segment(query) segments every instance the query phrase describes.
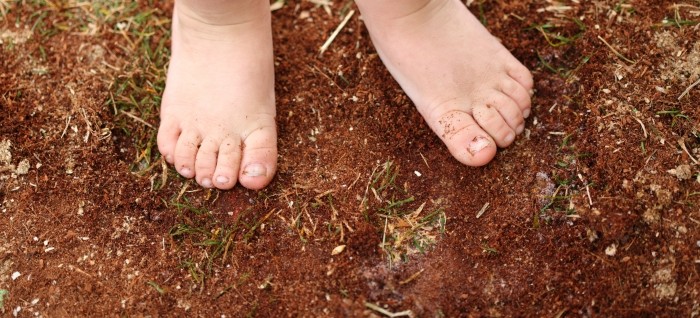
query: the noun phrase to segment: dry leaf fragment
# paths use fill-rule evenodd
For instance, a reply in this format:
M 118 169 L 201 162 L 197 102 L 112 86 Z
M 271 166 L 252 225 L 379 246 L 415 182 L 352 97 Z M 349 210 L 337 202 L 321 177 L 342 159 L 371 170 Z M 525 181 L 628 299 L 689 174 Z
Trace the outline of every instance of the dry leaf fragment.
M 332 250 L 331 254 L 332 256 L 337 255 L 343 252 L 346 246 L 347 245 L 339 245 Z

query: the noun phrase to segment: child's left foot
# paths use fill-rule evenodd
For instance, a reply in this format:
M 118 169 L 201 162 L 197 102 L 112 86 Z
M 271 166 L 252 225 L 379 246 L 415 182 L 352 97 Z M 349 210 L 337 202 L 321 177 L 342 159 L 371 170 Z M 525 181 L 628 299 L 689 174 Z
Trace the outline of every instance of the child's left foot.
M 458 0 L 356 0 L 380 57 L 391 73 L 414 103 L 434 132 L 441 138 L 455 158 L 464 164 L 472 166 L 481 166 L 492 160 L 496 152 L 496 146 L 507 148 L 524 129 L 524 119 L 529 115 L 531 103 L 530 96 L 533 84 L 530 72 L 502 46 Z

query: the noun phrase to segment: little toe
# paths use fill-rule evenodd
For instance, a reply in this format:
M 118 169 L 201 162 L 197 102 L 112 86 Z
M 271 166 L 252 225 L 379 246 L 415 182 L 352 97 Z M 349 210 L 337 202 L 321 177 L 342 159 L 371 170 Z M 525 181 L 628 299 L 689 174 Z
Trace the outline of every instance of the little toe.
M 157 139 L 157 143 L 159 151 L 168 163 L 173 164 L 174 162 L 174 154 L 176 145 L 181 131 L 176 124 L 172 123 L 161 122 L 161 124 L 158 130 Z
M 236 183 L 240 168 L 241 156 L 241 143 L 239 139 L 233 138 L 227 138 L 222 141 L 219 149 L 217 163 L 213 176 L 213 180 L 214 186 L 220 189 L 225 190 L 233 188 Z
M 486 164 L 492 160 L 497 151 L 495 141 L 479 125 L 469 113 L 458 110 L 453 110 L 445 113 L 438 117 L 437 120 L 428 122 L 431 127 L 434 131 L 443 141 L 452 155 L 459 161 L 464 164 L 470 166 L 481 166 Z
M 174 155 L 174 162 L 176 170 L 185 178 L 193 178 L 195 175 L 195 162 L 197 151 L 202 139 L 199 134 L 190 131 L 182 133 L 179 138 L 176 145 Z
M 268 127 L 263 127 L 253 132 L 245 138 L 244 144 L 239 177 L 239 181 L 244 187 L 255 190 L 261 189 L 271 182 L 276 170 L 277 158 L 276 133 L 276 129 L 273 125 Z
M 474 107 L 472 111 L 475 120 L 483 130 L 487 132 L 491 136 L 498 146 L 504 148 L 510 145 L 514 140 L 516 135 L 514 129 L 510 127 L 498 110 L 492 104 L 485 104 Z
M 219 144 L 218 140 L 205 138 L 202 142 L 196 155 L 195 168 L 195 174 L 197 182 L 203 187 L 207 188 L 211 188 L 214 186 L 213 181 L 213 177 L 217 162 L 217 157 L 219 149 Z

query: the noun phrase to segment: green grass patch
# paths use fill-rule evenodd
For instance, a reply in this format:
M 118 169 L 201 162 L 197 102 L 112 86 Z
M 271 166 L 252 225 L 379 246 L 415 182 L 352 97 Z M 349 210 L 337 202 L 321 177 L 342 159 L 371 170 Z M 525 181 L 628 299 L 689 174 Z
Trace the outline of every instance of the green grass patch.
M 388 161 L 375 168 L 371 175 L 362 203 L 365 216 L 382 231 L 382 242 L 380 246 L 386 256 L 390 267 L 401 261 L 407 261 L 412 254 L 424 253 L 437 241 L 438 237 L 444 233 L 447 220 L 442 200 L 431 200 L 419 204 L 417 197 L 411 194 L 407 184 L 400 185 L 399 168 L 392 161 Z
M 671 126 L 673 127 L 681 120 L 689 120 L 690 118 L 681 111 L 677 109 L 670 109 L 668 110 L 664 110 L 656 112 L 656 116 L 657 115 L 664 117 L 668 117 L 671 118 Z

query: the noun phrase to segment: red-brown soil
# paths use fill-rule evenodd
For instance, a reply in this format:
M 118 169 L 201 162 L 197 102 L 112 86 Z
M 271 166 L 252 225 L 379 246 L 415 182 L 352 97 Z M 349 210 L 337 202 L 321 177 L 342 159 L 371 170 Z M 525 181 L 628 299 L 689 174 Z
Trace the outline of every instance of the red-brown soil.
M 384 316 L 374 306 L 419 317 L 493 316 L 573 317 L 700 316 L 700 136 L 700 87 L 691 87 L 700 77 L 700 9 L 696 1 L 575 1 L 564 3 L 529 1 L 476 1 L 469 6 L 535 75 L 537 93 L 526 133 L 485 168 L 464 167 L 452 158 L 381 64 L 358 14 L 352 17 L 324 55 L 317 51 L 352 6 L 339 0 L 327 9 L 307 1 L 291 1 L 274 13 L 279 139 L 279 173 L 266 190 L 206 191 L 164 169 L 154 145 L 158 97 L 163 84 L 163 62 L 144 63 L 144 49 L 166 56 L 171 2 L 153 7 L 147 1 L 106 6 L 77 1 L 40 4 L 35 1 L 0 1 L 0 300 L 2 316 L 30 317 L 165 316 L 237 317 L 248 316 Z M 148 32 L 135 35 L 139 24 L 151 23 Z M 145 22 L 135 15 L 148 12 Z

